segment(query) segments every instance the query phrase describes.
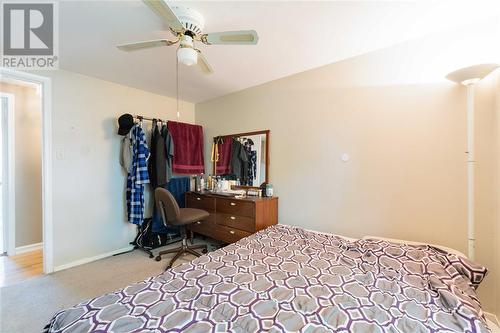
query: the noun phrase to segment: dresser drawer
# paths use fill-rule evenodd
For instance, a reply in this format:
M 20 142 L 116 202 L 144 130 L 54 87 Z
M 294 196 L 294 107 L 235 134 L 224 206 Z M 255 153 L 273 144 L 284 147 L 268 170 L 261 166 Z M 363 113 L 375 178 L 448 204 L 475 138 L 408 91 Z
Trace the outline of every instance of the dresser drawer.
M 232 243 L 237 241 L 243 238 L 251 235 L 252 233 L 234 228 L 232 228 L 220 225 L 216 225 L 213 229 L 211 233 L 214 234 L 215 238 L 224 242 L 228 243 Z
M 223 198 L 216 198 L 216 211 L 219 213 L 223 213 L 232 215 L 236 215 L 250 217 L 254 218 L 255 214 L 255 204 L 252 202 L 239 200 L 235 200 Z
M 185 197 L 186 201 L 186 207 L 202 209 L 207 211 L 211 214 L 207 220 L 188 225 L 187 229 L 193 232 L 227 243 L 232 243 L 250 235 L 271 225 L 277 224 L 278 210 L 278 198 L 248 198 L 238 199 L 231 197 L 225 197 L 207 192 L 203 193 L 192 192 L 188 192 Z
M 210 212 L 214 212 L 215 210 L 215 198 L 208 196 L 202 195 L 198 195 L 195 193 L 187 193 L 186 196 L 186 207 L 191 208 L 196 208 L 206 210 Z
M 225 214 L 221 213 L 217 213 L 216 218 L 216 224 L 223 225 L 228 227 L 237 229 L 247 231 L 252 233 L 255 232 L 255 222 L 254 218 L 250 217 L 235 215 Z

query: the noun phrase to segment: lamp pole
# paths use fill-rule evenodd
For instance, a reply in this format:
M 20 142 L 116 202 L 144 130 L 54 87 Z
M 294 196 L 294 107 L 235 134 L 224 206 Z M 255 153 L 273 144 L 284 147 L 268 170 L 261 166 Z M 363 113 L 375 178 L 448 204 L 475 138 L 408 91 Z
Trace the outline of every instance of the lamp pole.
M 468 256 L 471 260 L 475 260 L 475 183 L 475 167 L 474 144 L 474 124 L 475 120 L 474 99 L 474 92 L 476 83 L 500 67 L 499 64 L 480 64 L 460 69 L 448 74 L 446 78 L 456 83 L 466 85 L 467 93 L 467 180 L 467 230 Z
M 474 96 L 475 82 L 466 83 L 467 95 L 467 210 L 468 242 L 468 255 L 471 260 L 475 260 L 475 209 L 474 211 L 475 203 L 475 197 L 474 199 L 475 191 L 475 168 L 474 145 L 474 127 L 475 121 Z

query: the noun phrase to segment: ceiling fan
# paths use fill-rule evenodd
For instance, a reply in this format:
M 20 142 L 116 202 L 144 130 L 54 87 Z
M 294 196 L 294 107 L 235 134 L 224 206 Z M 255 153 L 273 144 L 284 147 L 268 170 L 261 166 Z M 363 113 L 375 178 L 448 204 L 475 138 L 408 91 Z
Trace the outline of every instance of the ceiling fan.
M 198 64 L 203 72 L 207 74 L 213 73 L 213 70 L 201 51 L 195 47 L 194 42 L 199 41 L 207 45 L 252 45 L 257 44 L 258 40 L 257 32 L 253 30 L 231 31 L 209 33 L 203 34 L 204 22 L 204 18 L 200 13 L 190 8 L 175 6 L 170 7 L 164 0 L 142 0 L 169 26 L 171 33 L 175 36 L 175 40 L 162 39 L 143 41 L 118 45 L 117 48 L 124 51 L 133 51 L 148 48 L 163 46 L 169 46 L 179 43 L 177 54 L 178 61 L 189 66 Z

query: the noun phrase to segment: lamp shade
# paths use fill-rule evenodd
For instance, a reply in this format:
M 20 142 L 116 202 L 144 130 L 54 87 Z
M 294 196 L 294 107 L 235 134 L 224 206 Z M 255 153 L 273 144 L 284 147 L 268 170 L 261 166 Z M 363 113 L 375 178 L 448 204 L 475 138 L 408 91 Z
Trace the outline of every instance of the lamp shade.
M 457 83 L 466 85 L 477 82 L 485 77 L 496 69 L 500 67 L 500 65 L 496 64 L 480 64 L 471 66 L 460 69 L 450 73 L 445 77 L 449 80 Z
M 188 66 L 194 65 L 197 64 L 198 52 L 192 48 L 188 47 L 180 47 L 177 52 L 178 61 Z

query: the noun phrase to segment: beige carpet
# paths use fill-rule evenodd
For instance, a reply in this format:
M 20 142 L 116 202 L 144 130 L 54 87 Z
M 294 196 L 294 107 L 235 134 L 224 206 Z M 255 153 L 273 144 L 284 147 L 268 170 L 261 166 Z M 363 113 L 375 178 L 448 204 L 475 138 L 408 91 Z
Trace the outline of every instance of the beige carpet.
M 33 278 L 17 284 L 4 287 L 0 289 L 0 333 L 21 333 L 41 332 L 43 328 L 57 311 L 74 305 L 87 299 L 120 289 L 132 283 L 141 281 L 151 276 L 156 275 L 164 271 L 165 267 L 172 255 L 164 256 L 162 261 L 158 262 L 150 258 L 143 252 L 137 250 L 130 253 L 107 258 L 69 269 L 51 274 Z M 194 256 L 186 255 L 177 261 L 173 266 L 192 260 Z M 165 248 L 177 246 L 179 244 L 174 244 Z M 153 251 L 155 255 L 161 249 Z M 214 249 L 210 245 L 209 250 Z

